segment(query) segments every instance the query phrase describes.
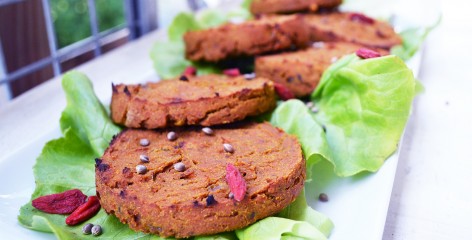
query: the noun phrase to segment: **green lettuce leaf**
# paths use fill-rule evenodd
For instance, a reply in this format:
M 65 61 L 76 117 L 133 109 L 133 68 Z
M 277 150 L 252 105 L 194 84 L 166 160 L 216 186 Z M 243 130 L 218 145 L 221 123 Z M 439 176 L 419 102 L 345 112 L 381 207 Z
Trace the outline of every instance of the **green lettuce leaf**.
M 211 73 L 220 73 L 221 71 L 218 66 L 210 63 L 195 62 L 189 61 L 185 59 L 185 46 L 183 40 L 183 36 L 187 31 L 205 29 L 223 24 L 233 19 L 245 20 L 250 18 L 251 16 L 248 10 L 242 8 L 238 8 L 226 13 L 218 10 L 211 9 L 203 10 L 197 14 L 187 13 L 181 13 L 176 16 L 168 29 L 168 41 L 157 41 L 154 45 L 150 54 L 154 67 L 158 74 L 163 79 L 172 78 L 177 76 L 182 73 L 187 66 L 193 66 L 197 68 L 199 75 Z
M 328 237 L 334 227 L 333 222 L 327 217 L 321 213 L 316 211 L 307 204 L 304 189 L 301 194 L 297 198 L 294 202 L 276 215 L 280 217 L 300 221 L 308 222 L 312 225 L 325 236 Z
M 244 229 L 240 230 L 236 230 L 236 235 L 240 240 L 244 240 L 263 239 L 268 240 L 291 239 L 302 239 L 319 240 L 323 240 L 327 239 L 325 235 L 308 222 L 301 221 L 297 221 L 289 219 L 277 217 L 268 217 Z
M 75 71 L 71 71 L 64 75 L 62 83 L 63 88 L 66 93 L 67 105 L 61 117 L 60 124 L 62 132 L 70 128 L 78 134 L 84 142 L 88 142 L 96 155 L 101 155 L 108 146 L 109 142 L 113 135 L 120 131 L 120 128 L 115 125 L 108 116 L 107 112 L 94 93 L 92 84 L 85 75 Z
M 280 104 L 270 118 L 271 123 L 298 137 L 302 145 L 307 161 L 307 176 L 311 175 L 311 166 L 322 159 L 326 159 L 333 164 L 335 172 L 338 176 L 346 177 L 365 171 L 375 172 L 382 166 L 384 161 L 395 151 L 409 116 L 413 99 L 416 93 L 415 80 L 412 73 L 400 58 L 393 56 L 362 60 L 353 54 L 343 58 L 331 66 L 323 75 L 319 85 L 312 95 L 312 100 L 320 110 L 314 115 L 300 100 L 291 100 Z
M 187 31 L 196 30 L 200 29 L 200 24 L 196 21 L 195 16 L 193 13 L 187 13 L 183 12 L 176 15 L 168 29 L 168 39 L 171 41 L 181 41 L 183 36 Z
M 270 121 L 273 125 L 283 129 L 285 131 L 296 136 L 301 144 L 306 161 L 307 169 L 307 181 L 311 181 L 311 176 L 312 174 L 310 170 L 314 164 L 324 159 L 331 159 L 331 151 L 326 140 L 326 136 L 320 124 L 316 122 L 304 103 L 299 100 L 289 100 L 278 105 L 276 109 L 270 117 Z
M 64 191 L 70 189 L 78 188 L 88 195 L 95 195 L 95 158 L 102 155 L 113 135 L 118 133 L 121 129 L 111 122 L 105 109 L 94 94 L 92 84 L 86 76 L 77 72 L 68 72 L 63 78 L 63 86 L 67 100 L 67 107 L 63 112 L 60 122 L 64 137 L 49 142 L 45 145 L 33 168 L 36 187 L 31 199 L 45 195 Z M 72 227 L 65 224 L 66 215 L 46 214 L 32 207 L 31 201 L 21 207 L 18 220 L 24 227 L 38 231 L 54 233 L 60 239 L 72 239 L 93 237 L 83 235 L 81 229 L 85 223 Z M 308 207 L 303 194 L 279 216 L 298 220 L 294 222 L 288 219 L 276 218 L 272 221 L 282 224 L 288 221 L 295 226 L 293 232 L 286 228 L 287 233 L 297 237 L 301 233 L 314 232 L 323 234 L 330 230 L 325 223 L 328 219 L 323 215 Z M 107 215 L 102 208 L 98 214 L 88 221 L 102 226 L 104 231 L 100 238 L 105 239 L 162 239 L 158 237 L 135 232 L 112 215 Z M 193 238 L 202 240 L 211 239 L 232 240 L 238 238 L 233 231 L 210 236 L 201 236 Z M 267 239 L 271 236 L 257 235 L 262 239 Z
M 92 85 L 86 76 L 77 72 L 70 72 L 65 74 L 62 81 L 67 100 L 67 106 L 62 115 L 60 122 L 64 137 L 48 142 L 44 147 L 33 168 L 36 185 L 36 189 L 32 195 L 32 199 L 40 196 L 64 191 L 70 189 L 77 188 L 81 190 L 87 195 L 95 195 L 95 174 L 94 159 L 102 155 L 113 135 L 119 132 L 120 128 L 114 125 L 109 118 L 105 109 L 94 94 Z M 65 225 L 65 215 L 49 214 L 37 210 L 32 206 L 30 201 L 20 209 L 19 222 L 24 226 L 34 230 L 53 233 L 60 239 L 69 239 L 86 238 L 80 230 L 85 223 L 72 227 Z M 109 239 L 161 239 L 155 236 L 150 236 L 132 231 L 125 225 L 119 222 L 117 218 L 112 215 L 107 215 L 103 209 L 89 221 L 101 225 L 104 231 L 100 238 Z
M 198 236 L 194 237 L 194 240 L 236 240 L 238 239 L 235 233 L 236 232 L 225 232 L 227 233 L 222 233 L 209 236 Z
M 301 239 L 324 240 L 329 236 L 334 226 L 331 220 L 324 215 L 314 210 L 307 204 L 304 191 L 302 191 L 295 201 L 275 216 L 264 219 L 257 222 L 252 225 L 240 230 L 236 230 L 237 237 L 242 240 L 259 239 Z
M 241 6 L 242 8 L 247 10 L 248 12 L 250 9 L 250 7 L 253 0 L 244 0 L 241 4 Z
M 436 23 L 431 26 L 425 27 L 420 27 L 412 28 L 402 31 L 400 35 L 403 41 L 401 45 L 394 46 L 391 50 L 391 53 L 397 56 L 406 61 L 415 55 L 415 54 L 420 48 L 422 44 L 431 31 L 435 29 L 439 25 L 441 21 L 441 15 L 436 22 Z

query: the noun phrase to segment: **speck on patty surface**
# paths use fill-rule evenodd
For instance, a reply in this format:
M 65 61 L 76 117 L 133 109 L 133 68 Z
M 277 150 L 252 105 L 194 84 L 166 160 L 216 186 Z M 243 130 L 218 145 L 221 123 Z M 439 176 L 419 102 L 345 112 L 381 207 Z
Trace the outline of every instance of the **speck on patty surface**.
M 259 78 L 247 80 L 242 76 L 232 77 L 221 75 L 206 75 L 195 77 L 188 76 L 186 81 L 175 79 L 161 81 L 144 85 L 114 85 L 111 106 L 111 116 L 113 121 L 118 124 L 133 128 L 143 128 L 152 129 L 172 126 L 195 125 L 209 126 L 229 123 L 260 114 L 273 109 L 277 103 L 273 84 L 269 79 Z
M 97 191 L 103 208 L 109 213 L 115 215 L 134 230 L 166 236 L 186 237 L 198 235 L 212 234 L 241 228 L 265 217 L 275 214 L 291 203 L 302 190 L 305 178 L 305 164 L 300 145 L 296 139 L 267 123 L 238 122 L 234 124 L 213 128 L 214 135 L 207 135 L 198 127 L 191 127 L 176 129 L 177 139 L 170 142 L 166 137 L 168 130 L 147 130 L 131 129 L 125 130 L 115 138 L 101 159 L 97 159 L 96 172 Z M 232 164 L 240 171 L 247 184 L 247 191 L 243 200 L 239 202 L 229 197 L 230 191 L 225 178 L 227 164 Z M 148 168 L 146 174 L 137 174 L 134 167 L 139 164 L 144 164 Z M 223 147 L 224 142 L 231 144 L 234 149 L 233 153 L 226 152 Z M 173 165 L 180 162 L 185 166 L 185 170 L 181 172 L 175 169 Z M 149 156 L 149 163 L 140 163 L 140 154 Z M 139 145 L 142 138 L 148 139 L 151 143 L 146 147 Z

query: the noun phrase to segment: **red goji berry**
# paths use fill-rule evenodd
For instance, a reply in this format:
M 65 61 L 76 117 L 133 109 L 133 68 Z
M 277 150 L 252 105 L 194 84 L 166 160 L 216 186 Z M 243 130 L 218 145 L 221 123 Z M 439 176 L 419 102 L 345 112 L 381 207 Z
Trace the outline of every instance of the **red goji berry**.
M 71 213 L 75 210 L 87 200 L 87 196 L 83 194 L 79 189 L 73 189 L 60 193 L 43 196 L 37 198 L 32 201 L 32 206 L 39 210 L 43 212 L 54 214 L 67 214 Z
M 223 70 L 223 73 L 227 76 L 233 77 L 241 75 L 240 74 L 240 73 L 239 69 L 235 68 L 231 68 L 233 69 L 227 69 Z
M 247 188 L 245 180 L 237 168 L 231 164 L 227 164 L 226 169 L 226 180 L 230 188 L 230 189 L 234 196 L 234 199 L 238 201 L 242 201 L 244 198 Z
M 365 48 L 361 48 L 356 51 L 356 55 L 361 58 L 364 59 L 374 58 L 381 57 L 381 54 L 373 50 Z
M 65 221 L 67 225 L 71 226 L 76 225 L 85 221 L 91 218 L 100 210 L 101 206 L 99 200 L 97 196 L 90 196 L 87 201 L 87 202 L 78 207 L 72 214 L 67 217 Z
M 197 71 L 195 67 L 191 66 L 187 66 L 189 67 L 186 67 L 182 75 L 191 76 L 195 76 Z
M 355 21 L 368 24 L 374 24 L 375 20 L 363 14 L 359 13 L 351 13 L 350 15 L 349 13 L 349 18 L 351 21 Z
M 281 99 L 285 101 L 286 100 L 292 99 L 295 98 L 295 95 L 285 86 L 279 83 L 274 82 L 274 86 L 275 90 Z

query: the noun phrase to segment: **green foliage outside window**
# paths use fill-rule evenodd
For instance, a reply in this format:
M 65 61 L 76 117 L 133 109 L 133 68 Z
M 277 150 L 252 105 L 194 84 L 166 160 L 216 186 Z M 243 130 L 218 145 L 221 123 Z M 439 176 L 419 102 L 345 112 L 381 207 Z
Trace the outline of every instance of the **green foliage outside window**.
M 61 48 L 88 37 L 92 35 L 91 30 L 88 5 L 87 0 L 51 0 L 50 2 L 51 10 L 59 48 Z M 125 23 L 124 10 L 123 1 L 117 0 L 95 0 L 95 3 L 100 32 Z

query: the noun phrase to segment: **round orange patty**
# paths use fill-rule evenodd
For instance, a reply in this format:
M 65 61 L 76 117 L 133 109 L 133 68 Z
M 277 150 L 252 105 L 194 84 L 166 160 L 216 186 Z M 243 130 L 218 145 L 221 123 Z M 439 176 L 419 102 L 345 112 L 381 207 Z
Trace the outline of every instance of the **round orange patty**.
M 293 52 L 288 52 L 270 55 L 256 57 L 255 62 L 255 70 L 256 76 L 266 78 L 284 85 L 293 92 L 296 97 L 304 97 L 310 95 L 314 90 L 318 84 L 324 71 L 333 63 L 345 55 L 353 53 L 364 46 L 362 45 L 344 42 L 316 42 L 313 47 Z M 387 55 L 388 51 L 381 49 L 374 49 L 383 55 Z
M 305 177 L 305 164 L 300 145 L 294 137 L 289 135 L 267 123 L 246 123 L 242 122 L 213 129 L 214 133 L 209 136 L 196 127 L 175 129 L 177 138 L 171 142 L 167 137 L 169 130 L 126 130 L 115 137 L 101 159 L 96 159 L 96 177 L 97 193 L 103 208 L 109 213 L 117 216 L 120 221 L 129 225 L 131 229 L 163 236 L 185 237 L 218 233 L 242 228 L 258 220 L 277 213 L 292 202 L 303 188 Z M 228 184 L 225 179 L 227 164 L 232 164 L 239 170 L 247 185 L 247 191 L 242 201 L 237 201 L 231 198 Z M 138 174 L 135 167 L 139 164 L 147 167 L 146 173 Z M 233 146 L 234 152 L 226 152 L 223 146 L 224 142 Z M 149 158 L 149 163 L 140 162 L 140 154 Z M 183 163 L 185 167 L 177 171 L 174 164 Z M 147 139 L 150 145 L 142 146 L 142 139 Z
M 202 30 L 190 31 L 185 33 L 184 38 L 186 49 L 186 58 L 193 61 L 200 61 L 217 62 L 225 59 L 246 56 L 252 56 L 264 53 L 290 49 L 295 46 L 298 47 L 306 47 L 310 42 L 308 38 L 307 30 L 301 15 L 293 15 L 277 16 L 273 16 L 265 16 L 257 19 L 249 20 L 239 24 L 229 23 L 216 27 Z
M 308 11 L 316 11 L 320 8 L 334 8 L 338 6 L 342 3 L 342 0 L 253 0 L 251 3 L 250 9 L 253 14 L 283 13 L 288 13 Z
M 255 116 L 275 108 L 276 98 L 273 84 L 269 79 L 259 78 L 247 80 L 242 76 L 234 77 L 212 74 L 196 77 L 186 76 L 184 80 L 174 79 L 161 81 L 144 85 L 119 85 L 113 86 L 113 92 L 111 104 L 111 117 L 114 122 L 132 128 L 143 128 L 152 129 L 172 126 L 195 125 L 209 126 L 228 123 L 244 119 L 248 116 Z
M 305 14 L 305 21 L 309 29 L 310 37 L 311 41 L 338 41 L 356 43 L 372 48 L 378 48 L 389 49 L 394 46 L 402 43 L 401 37 L 397 34 L 395 32 L 392 26 L 388 23 L 380 20 L 376 20 L 362 14 L 346 12 L 332 12 L 334 13 L 320 14 Z

